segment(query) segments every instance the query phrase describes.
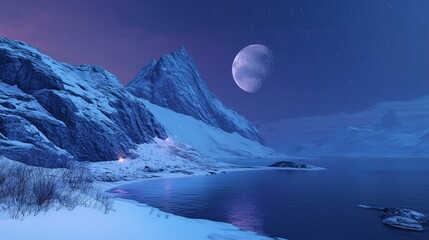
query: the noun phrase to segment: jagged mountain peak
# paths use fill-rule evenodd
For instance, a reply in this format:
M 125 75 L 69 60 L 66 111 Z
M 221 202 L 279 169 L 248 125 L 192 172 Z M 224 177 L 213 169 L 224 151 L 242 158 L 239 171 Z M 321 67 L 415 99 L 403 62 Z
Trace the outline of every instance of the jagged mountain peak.
M 163 65 L 167 64 L 170 65 L 184 66 L 188 64 L 192 65 L 189 67 L 193 67 L 196 68 L 193 60 L 188 51 L 183 47 L 179 49 L 174 51 L 173 51 L 169 54 L 164 55 L 159 58 L 159 60 L 153 60 L 148 64 L 146 66 L 151 64 L 152 63 Z
M 19 40 L 14 40 L 4 37 L 0 37 L 0 44 L 3 46 L 10 46 L 8 47 L 12 50 L 16 50 L 21 51 L 25 50 L 25 49 L 29 51 L 34 52 L 40 53 L 38 49 L 29 44 Z
M 126 87 L 135 96 L 146 99 L 153 103 L 162 107 L 168 108 L 176 112 L 191 116 L 197 119 L 230 133 L 235 132 L 249 139 L 263 142 L 258 130 L 248 121 L 242 116 L 230 109 L 226 108 L 216 96 L 210 92 L 205 82 L 201 76 L 192 58 L 184 48 L 182 48 L 167 55 L 163 56 L 157 61 L 152 61 L 141 70 L 137 75 Z
M 205 85 L 205 83 L 202 79 L 196 65 L 194 61 L 187 51 L 183 47 L 178 50 L 170 53 L 159 58 L 159 60 L 152 60 L 149 64 L 145 65 L 133 80 L 126 86 L 136 86 L 136 82 L 147 81 L 157 82 L 170 81 L 173 83 L 180 81 L 187 84 L 200 84 Z M 180 77 L 180 75 L 185 75 L 184 77 Z
M 69 84 L 77 79 L 83 79 L 81 86 L 86 83 L 98 83 L 99 87 L 120 87 L 122 86 L 118 79 L 111 73 L 99 66 L 86 64 L 75 66 L 68 64 L 59 62 L 42 53 L 36 48 L 28 44 L 21 41 L 4 38 L 0 38 L 0 53 L 2 66 L 0 66 L 0 80 L 10 85 L 17 85 L 23 92 L 31 94 L 44 89 L 66 90 L 64 81 Z M 32 71 L 33 75 L 31 78 L 22 74 Z M 8 72 L 4 71 L 6 68 Z
M 387 129 L 398 129 L 403 127 L 403 125 L 400 120 L 398 116 L 394 110 L 393 109 L 389 109 L 387 113 L 384 114 L 378 126 L 379 127 Z
M 171 56 L 175 58 L 176 59 L 191 60 L 192 62 L 192 58 L 189 53 L 185 48 L 186 47 L 181 47 L 181 48 L 175 51 L 171 51 L 173 52 L 169 55 L 164 56 L 166 57 Z

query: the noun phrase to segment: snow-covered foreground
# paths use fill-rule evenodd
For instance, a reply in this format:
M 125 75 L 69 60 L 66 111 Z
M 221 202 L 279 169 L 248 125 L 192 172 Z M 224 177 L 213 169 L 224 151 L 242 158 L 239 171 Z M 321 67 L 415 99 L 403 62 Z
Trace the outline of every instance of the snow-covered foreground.
M 44 215 L 36 216 L 31 216 L 22 221 L 5 218 L 5 216 L 0 215 L 0 232 L 3 239 L 13 239 L 18 240 L 31 239 L 58 240 L 95 239 L 112 240 L 125 239 L 129 240 L 138 239 L 158 240 L 183 239 L 189 240 L 218 239 L 232 240 L 236 239 L 251 240 L 258 240 L 271 239 L 252 232 L 243 231 L 232 225 L 204 220 L 189 219 L 162 212 L 146 205 L 138 204 L 134 202 L 122 200 L 115 200 L 114 205 L 114 210 L 108 214 L 89 208 L 79 207 L 72 211 L 63 210 L 57 211 L 49 211 Z
M 246 240 L 272 239 L 252 232 L 244 231 L 230 224 L 182 217 L 163 212 L 147 205 L 128 200 L 115 199 L 113 207 L 114 210 L 107 214 L 95 209 L 83 207 L 78 207 L 71 211 L 63 209 L 57 211 L 51 210 L 46 213 L 28 217 L 21 221 L 12 219 L 4 213 L 0 213 L 0 232 L 3 239 L 42 239 L 46 240 L 53 239 L 60 239 L 64 240 L 71 239 L 97 239 L 110 240 L 125 239 L 129 240 L 136 239 L 164 240 L 175 239 L 183 239 L 190 240 L 194 239 L 227 240 L 241 239 Z M 205 175 L 210 171 L 214 173 L 250 170 L 268 170 L 274 168 L 266 167 L 242 168 L 217 162 L 203 166 L 198 163 L 191 164 L 192 160 L 179 159 L 176 155 L 168 157 L 169 148 L 161 147 L 157 150 L 152 146 L 146 145 L 147 150 L 153 150 L 152 155 L 147 159 L 125 159 L 118 161 L 99 163 L 91 163 L 90 168 L 94 174 L 100 176 L 109 172 L 114 176 L 126 176 L 134 172 L 130 178 L 120 178 L 121 182 L 108 183 L 104 182 L 95 183 L 100 189 L 107 190 L 124 183 L 128 183 L 132 180 L 137 181 L 153 176 L 169 178 L 191 176 L 184 172 L 176 172 L 166 171 L 154 173 L 149 173 L 144 170 L 143 166 L 148 163 L 151 169 L 164 168 L 168 170 L 175 169 L 174 164 L 178 164 L 177 168 L 186 171 L 192 171 L 192 175 Z M 164 154 L 164 161 L 159 163 L 150 159 L 155 157 L 159 154 Z M 315 167 L 310 169 L 276 168 L 286 170 L 320 170 L 324 168 Z M 163 144 L 157 140 L 157 144 Z M 190 161 L 186 164 L 182 161 Z
M 263 240 L 271 238 L 247 231 L 242 230 L 230 224 L 198 219 L 190 219 L 166 213 L 152 207 L 129 200 L 114 199 L 113 210 L 107 214 L 96 209 L 84 207 L 78 207 L 71 211 L 64 209 L 56 211 L 52 209 L 46 213 L 35 216 L 28 216 L 23 221 L 12 219 L 5 213 L 0 212 L 0 232 L 3 239 L 42 239 L 46 240 L 53 239 L 71 240 L 82 239 L 97 239 L 110 240 L 125 239 L 130 240 L 135 239 L 166 240 L 175 239 L 198 240 L 207 239 L 214 240 L 218 239 L 235 240 Z M 136 165 L 140 165 L 146 163 L 138 160 L 124 159 L 124 162 L 104 162 L 106 169 L 115 174 L 122 175 L 119 173 L 127 174 L 127 165 L 131 165 L 129 171 Z M 112 183 L 98 182 L 95 184 L 104 191 L 116 186 L 130 182 L 130 179 Z M 176 173 L 160 172 L 155 176 L 172 178 L 190 176 L 181 172 Z M 229 171 L 262 170 L 273 169 L 266 167 L 245 169 L 241 168 L 230 168 L 224 170 Z M 193 175 L 200 175 L 207 174 L 208 169 L 194 169 Z M 145 177 L 151 177 L 150 173 L 143 172 L 139 175 L 135 175 L 133 181 L 141 181 L 144 174 L 149 174 Z M 218 168 L 214 171 L 221 172 Z

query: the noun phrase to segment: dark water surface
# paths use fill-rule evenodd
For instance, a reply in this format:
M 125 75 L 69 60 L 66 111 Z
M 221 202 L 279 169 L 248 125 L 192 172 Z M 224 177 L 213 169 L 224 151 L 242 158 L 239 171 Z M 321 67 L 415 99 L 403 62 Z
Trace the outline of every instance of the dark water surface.
M 429 239 L 429 231 L 419 233 L 395 229 L 383 225 L 377 211 L 358 208 L 358 203 L 383 207 L 398 207 L 409 208 L 429 215 L 429 159 L 325 159 L 323 160 L 300 160 L 298 161 L 328 168 L 322 171 L 291 171 L 279 170 L 257 171 L 246 171 L 215 175 L 174 179 L 158 179 L 120 186 L 118 196 L 136 200 L 174 214 L 192 218 L 200 218 L 231 223 L 241 228 L 271 236 L 282 237 L 292 240 L 386 240 Z M 271 162 L 263 160 L 229 160 L 235 164 L 264 165 Z

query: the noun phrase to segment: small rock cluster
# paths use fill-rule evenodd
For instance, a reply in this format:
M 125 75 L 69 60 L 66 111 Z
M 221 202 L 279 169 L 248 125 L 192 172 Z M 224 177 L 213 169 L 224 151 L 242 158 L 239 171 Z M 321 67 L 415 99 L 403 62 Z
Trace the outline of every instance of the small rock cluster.
M 294 162 L 286 161 L 280 161 L 270 165 L 269 166 L 269 167 L 273 167 L 290 168 L 310 168 L 310 166 L 305 164 L 299 164 Z
M 393 227 L 407 230 L 416 231 L 424 231 L 424 225 L 428 220 L 427 216 L 414 210 L 398 208 L 385 208 L 363 205 L 358 205 L 358 207 L 369 209 L 374 209 L 380 211 L 380 215 L 382 219 L 383 224 Z
M 423 223 L 424 225 L 427 221 L 427 217 L 423 214 L 412 210 L 407 209 L 393 208 L 384 208 L 380 214 L 383 219 L 383 223 L 390 226 L 403 229 L 417 231 L 424 231 Z

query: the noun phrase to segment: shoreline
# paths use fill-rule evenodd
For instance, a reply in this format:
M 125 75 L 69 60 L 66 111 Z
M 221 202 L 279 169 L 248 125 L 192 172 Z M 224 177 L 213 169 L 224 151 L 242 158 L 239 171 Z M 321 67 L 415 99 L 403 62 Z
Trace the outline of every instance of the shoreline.
M 175 173 L 161 173 L 154 177 L 137 179 L 128 181 L 108 182 L 95 182 L 95 185 L 106 192 L 115 188 L 125 185 L 145 181 L 165 179 L 175 179 L 189 177 L 201 177 L 205 176 L 209 177 L 221 174 L 225 174 L 237 172 L 250 171 L 266 171 L 270 170 L 293 171 L 314 171 L 325 170 L 326 168 L 311 166 L 311 168 L 282 168 L 278 167 L 256 166 L 235 166 L 228 168 L 220 168 L 215 170 L 217 174 L 210 174 L 208 170 L 193 171 L 193 174 Z M 129 204 L 144 209 L 150 209 L 151 215 L 154 211 L 159 217 L 161 215 L 166 217 L 170 216 L 176 218 L 181 221 L 194 221 L 212 225 L 213 224 L 230 228 L 235 229 L 244 234 L 249 234 L 262 239 L 271 239 L 284 240 L 284 238 L 266 236 L 262 234 L 250 231 L 244 230 L 228 222 L 221 222 L 204 219 L 189 218 L 163 211 L 148 204 L 139 202 L 136 200 L 118 197 L 113 193 L 108 193 L 113 200 L 115 204 L 122 203 Z M 244 235 L 242 239 L 248 239 Z
M 223 174 L 246 171 L 267 171 L 271 170 L 292 171 L 315 171 L 326 170 L 326 168 L 315 166 L 311 166 L 311 168 L 299 168 L 279 167 L 257 166 L 245 166 L 233 165 L 229 168 L 223 168 L 204 170 L 199 170 L 195 171 L 189 170 L 187 171 L 192 171 L 192 174 L 177 173 L 163 172 L 159 173 L 155 173 L 152 175 L 149 174 L 145 177 L 140 178 L 131 180 L 124 180 L 113 182 L 94 181 L 94 184 L 102 190 L 106 192 L 107 191 L 120 186 L 144 181 L 148 181 L 164 179 L 173 179 L 189 177 L 199 177 L 206 176 L 208 177 Z M 216 172 L 215 174 L 211 174 L 208 172 Z
M 91 239 L 118 240 L 118 239 L 137 240 L 145 239 L 162 240 L 177 239 L 180 235 L 180 239 L 195 240 L 209 239 L 260 240 L 283 240 L 283 238 L 274 238 L 266 236 L 249 231 L 245 231 L 231 224 L 222 222 L 218 222 L 202 219 L 193 219 L 167 213 L 148 205 L 131 200 L 117 198 L 113 200 L 113 210 L 106 214 L 96 209 L 81 206 L 72 210 L 62 209 L 55 211 L 50 211 L 36 216 L 31 215 L 22 221 L 9 218 L 0 219 L 0 229 L 5 239 L 36 239 L 55 240 L 60 239 L 64 240 Z
M 175 239 L 180 236 L 188 240 L 214 239 L 255 240 L 284 240 L 284 238 L 270 236 L 242 229 L 230 223 L 201 219 L 188 218 L 162 211 L 145 203 L 141 203 L 135 200 L 116 197 L 108 192 L 113 202 L 113 209 L 106 214 L 99 210 L 89 207 L 79 206 L 70 211 L 64 208 L 58 210 L 52 209 L 45 213 L 37 215 L 29 215 L 22 221 L 10 218 L 4 214 L 0 214 L 0 230 L 6 238 L 15 239 L 39 239 L 52 240 L 61 239 L 65 240 L 86 239 L 95 239 L 116 240 L 124 237 L 129 240 L 152 239 Z M 265 171 L 270 170 L 279 171 L 310 171 L 323 170 L 324 168 L 312 166 L 308 168 L 300 168 L 256 166 L 222 165 L 217 166 L 207 166 L 193 170 L 191 175 L 182 172 L 174 173 L 167 171 L 159 173 L 145 173 L 142 178 L 112 182 L 105 182 L 94 180 L 93 185 L 103 191 L 127 184 L 158 179 L 173 179 L 177 178 L 210 176 L 243 171 Z M 105 171 L 113 170 L 106 165 Z M 123 167 L 124 165 L 114 163 L 114 165 Z M 127 172 L 117 172 L 125 175 Z M 55 224 L 56 228 L 52 228 Z

